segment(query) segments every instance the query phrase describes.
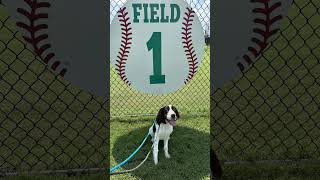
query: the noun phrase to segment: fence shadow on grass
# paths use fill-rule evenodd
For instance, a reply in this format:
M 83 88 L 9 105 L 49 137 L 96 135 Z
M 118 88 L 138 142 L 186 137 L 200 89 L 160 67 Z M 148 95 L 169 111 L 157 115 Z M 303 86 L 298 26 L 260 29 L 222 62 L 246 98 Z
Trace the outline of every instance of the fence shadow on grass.
M 159 179 L 201 179 L 204 177 L 209 175 L 209 134 L 204 133 L 190 128 L 176 126 L 169 142 L 169 152 L 172 158 L 168 159 L 165 158 L 163 150 L 163 143 L 161 140 L 159 146 L 159 164 L 154 166 L 152 152 L 146 162 L 138 169 L 132 173 L 132 175 L 145 180 L 152 179 L 152 180 Z M 126 158 L 138 147 L 146 133 L 147 127 L 143 127 L 130 132 L 122 136 L 115 142 L 114 147 L 111 151 L 117 163 L 121 162 Z M 150 138 L 144 146 L 129 163 L 123 166 L 124 170 L 130 169 L 136 166 L 144 159 L 152 144 Z

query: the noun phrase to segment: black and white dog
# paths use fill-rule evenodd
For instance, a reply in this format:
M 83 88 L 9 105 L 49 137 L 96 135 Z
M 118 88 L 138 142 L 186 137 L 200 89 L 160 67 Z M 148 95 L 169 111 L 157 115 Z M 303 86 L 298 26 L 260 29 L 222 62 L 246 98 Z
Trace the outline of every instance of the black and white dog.
M 173 126 L 176 126 L 176 122 L 178 118 L 180 118 L 179 112 L 178 111 L 175 107 L 171 105 L 167 105 L 159 110 L 158 114 L 156 118 L 156 121 L 152 127 L 150 127 L 149 132 L 152 138 L 153 146 L 153 156 L 154 162 L 157 166 L 158 162 L 158 150 L 159 152 L 158 145 L 160 140 L 164 140 L 164 149 L 165 157 L 170 159 L 170 155 L 168 151 L 168 142 L 170 138 L 170 135 L 173 131 Z

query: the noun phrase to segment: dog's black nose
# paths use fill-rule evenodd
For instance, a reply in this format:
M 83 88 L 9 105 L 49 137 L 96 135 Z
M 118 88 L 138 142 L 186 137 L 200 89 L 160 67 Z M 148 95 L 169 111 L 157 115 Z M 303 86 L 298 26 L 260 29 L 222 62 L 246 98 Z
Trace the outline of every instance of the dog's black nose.
M 172 113 L 171 118 L 175 118 L 175 114 L 173 114 Z

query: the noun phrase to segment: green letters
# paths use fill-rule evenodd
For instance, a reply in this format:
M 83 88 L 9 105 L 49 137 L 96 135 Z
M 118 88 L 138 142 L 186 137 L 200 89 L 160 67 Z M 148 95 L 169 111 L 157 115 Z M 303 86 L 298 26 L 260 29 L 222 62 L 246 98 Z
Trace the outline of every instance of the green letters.
M 143 23 L 176 23 L 180 20 L 181 12 L 179 5 L 175 4 L 167 4 L 163 3 L 159 4 L 151 3 L 150 4 L 146 3 L 134 3 L 132 4 L 133 12 L 133 23 L 140 23 L 139 19 L 143 19 Z M 143 17 L 141 17 L 141 11 L 143 11 Z M 170 13 L 168 9 L 167 11 L 166 8 L 170 8 Z M 169 13 L 171 14 L 165 14 L 167 13 L 165 12 Z
M 148 12 L 147 9 L 148 11 L 147 7 L 148 9 L 148 4 L 143 4 L 144 12 L 144 22 L 147 23 L 149 22 L 148 16 Z
M 180 18 L 180 7 L 176 4 L 170 4 L 171 12 L 171 17 L 170 22 L 172 23 L 177 22 Z M 176 16 L 174 19 L 174 11 L 176 8 Z
M 161 10 L 161 21 L 160 19 L 161 23 L 165 23 L 169 22 L 169 16 L 166 16 L 165 18 L 165 12 L 164 14 L 165 10 L 164 12 L 165 6 L 165 4 L 160 4 Z
M 148 51 L 153 50 L 153 75 L 150 76 L 150 84 L 164 84 L 165 82 L 165 75 L 162 75 L 162 71 L 161 56 L 161 32 L 153 32 L 153 33 L 150 39 L 147 43 Z
M 152 23 L 159 22 L 159 17 L 155 18 L 156 14 L 157 16 L 157 11 L 155 10 L 159 10 L 159 4 L 150 4 L 151 16 L 150 22 Z
M 138 7 L 141 11 L 142 7 L 141 4 L 132 4 L 134 17 L 133 21 L 134 23 L 138 23 L 139 21 L 138 16 L 140 16 L 140 12 L 138 12 Z

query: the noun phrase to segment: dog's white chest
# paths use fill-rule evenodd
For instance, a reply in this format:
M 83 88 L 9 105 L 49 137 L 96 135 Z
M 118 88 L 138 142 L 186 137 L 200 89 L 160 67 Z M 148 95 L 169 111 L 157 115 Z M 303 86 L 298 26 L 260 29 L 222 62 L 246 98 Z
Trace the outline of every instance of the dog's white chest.
M 159 129 L 159 138 L 160 140 L 169 139 L 170 135 L 173 131 L 173 127 L 171 125 L 167 124 L 161 124 L 160 128 Z

